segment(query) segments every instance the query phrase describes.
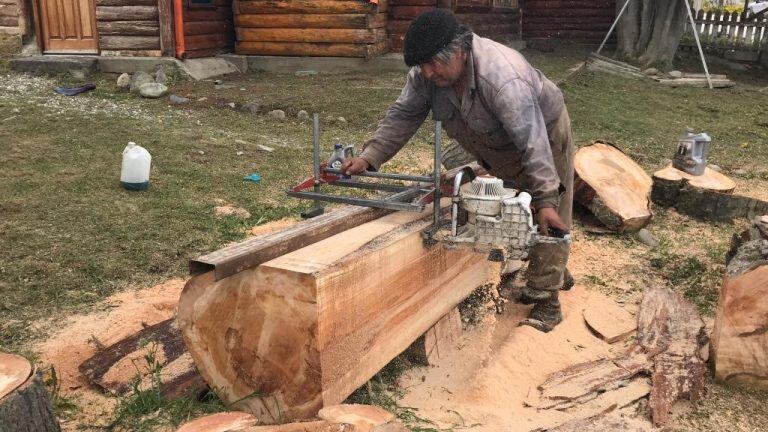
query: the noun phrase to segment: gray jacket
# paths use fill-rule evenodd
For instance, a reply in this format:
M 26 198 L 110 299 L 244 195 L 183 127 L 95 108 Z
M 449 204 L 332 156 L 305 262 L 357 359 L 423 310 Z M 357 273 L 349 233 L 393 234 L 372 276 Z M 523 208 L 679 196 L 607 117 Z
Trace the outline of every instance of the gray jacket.
M 460 102 L 452 87 L 441 88 L 422 77 L 418 65 L 410 70 L 406 84 L 397 100 L 389 109 L 372 138 L 366 142 L 360 156 L 377 169 L 396 154 L 415 133 L 431 109 L 435 120 L 441 120 L 448 135 L 455 140 L 494 175 L 503 179 L 515 181 L 533 193 L 534 203 L 540 207 L 553 207 L 558 205 L 560 183 L 553 159 L 553 151 L 560 151 L 549 142 L 548 131 L 556 122 L 564 106 L 563 96 L 559 89 L 539 71 L 531 66 L 519 52 L 493 41 L 474 35 L 472 49 L 468 54 L 467 64 L 468 82 Z

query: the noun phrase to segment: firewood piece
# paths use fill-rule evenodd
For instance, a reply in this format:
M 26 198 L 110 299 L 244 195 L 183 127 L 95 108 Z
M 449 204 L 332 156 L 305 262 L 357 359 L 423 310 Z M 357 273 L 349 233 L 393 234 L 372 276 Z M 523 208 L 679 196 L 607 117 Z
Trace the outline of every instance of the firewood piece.
M 638 317 L 638 342 L 653 358 L 654 365 L 650 401 L 653 423 L 658 426 L 665 424 L 668 419 L 669 410 L 678 399 L 685 398 L 695 402 L 703 395 L 705 368 L 702 352 L 708 341 L 704 323 L 695 307 L 679 295 L 668 289 L 650 288 L 644 294 Z
M 145 386 L 150 385 L 153 364 L 148 365 L 144 355 L 153 355 L 160 368 L 161 393 L 167 397 L 177 397 L 189 391 L 201 390 L 206 387 L 184 345 L 174 317 L 144 329 L 98 352 L 79 366 L 79 370 L 95 385 L 115 395 L 121 395 L 131 390 L 131 385 L 137 374 L 141 374 Z M 153 343 L 158 352 L 152 354 Z
M 343 404 L 323 408 L 318 414 L 318 418 L 334 423 L 341 423 L 353 426 L 355 432 L 407 432 L 408 430 L 393 414 L 381 408 L 369 405 L 351 404 Z
M 631 373 L 625 369 L 616 365 L 612 359 L 600 359 L 594 361 L 575 365 L 550 375 L 544 383 L 538 387 L 541 392 L 541 401 L 536 408 L 548 409 L 592 399 L 599 393 L 608 390 L 614 389 L 620 386 L 620 382 L 631 377 Z
M 258 419 L 251 414 L 243 412 L 227 412 L 223 413 L 218 413 L 202 417 L 188 422 L 179 427 L 176 432 L 237 432 L 244 431 L 258 424 Z
M 60 432 L 60 427 L 50 403 L 47 392 L 39 374 L 35 373 L 29 361 L 22 357 L 12 354 L 0 353 L 0 431 L 7 432 L 25 432 L 29 431 L 42 432 Z
M 600 336 L 604 340 L 609 343 L 613 343 L 624 339 L 634 332 L 637 327 L 636 319 L 628 312 L 614 301 L 601 294 L 593 293 L 588 300 L 583 313 L 583 317 L 589 328 Z
M 728 255 L 728 263 L 725 279 L 720 292 L 712 338 L 711 352 L 716 380 L 727 382 L 735 382 L 768 389 L 768 219 L 764 216 L 755 221 L 753 227 L 734 238 L 732 249 Z
M 212 271 L 189 280 L 180 298 L 178 322 L 185 342 L 202 375 L 227 403 L 256 415 L 264 422 L 310 418 L 323 406 L 339 404 L 486 280 L 489 265 L 484 254 L 437 245 L 428 249 L 423 245 L 422 231 L 431 225 L 431 209 L 423 213 L 397 212 L 358 226 L 326 239 L 218 281 Z
M 581 147 L 575 155 L 574 162 L 576 177 L 574 187 L 574 200 L 588 209 L 605 226 L 617 232 L 631 232 L 636 231 L 648 224 L 652 216 L 650 208 L 651 179 L 640 166 L 616 147 L 608 143 L 597 141 L 587 146 Z

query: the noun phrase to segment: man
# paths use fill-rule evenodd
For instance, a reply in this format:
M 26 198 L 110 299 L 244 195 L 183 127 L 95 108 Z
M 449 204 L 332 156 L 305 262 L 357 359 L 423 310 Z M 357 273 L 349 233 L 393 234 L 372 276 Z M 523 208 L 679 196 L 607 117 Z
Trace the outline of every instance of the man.
M 375 169 L 394 156 L 415 133 L 431 110 L 436 121 L 440 120 L 447 133 L 472 155 L 493 175 L 531 192 L 533 197 L 532 203 L 541 233 L 547 236 L 551 227 L 568 232 L 571 224 L 574 147 L 569 119 L 560 90 L 513 49 L 476 35 L 458 23 L 452 13 L 441 8 L 423 14 L 413 21 L 407 32 L 404 43 L 404 56 L 406 64 L 411 67 L 406 84 L 396 102 L 389 109 L 374 135 L 365 145 L 359 157 L 348 159 L 342 168 L 349 174 L 356 174 L 370 168 Z M 524 323 L 547 333 L 562 320 L 558 292 L 562 288 L 569 249 L 567 245 L 539 244 L 530 251 L 526 286 L 519 300 L 527 304 L 536 303 Z

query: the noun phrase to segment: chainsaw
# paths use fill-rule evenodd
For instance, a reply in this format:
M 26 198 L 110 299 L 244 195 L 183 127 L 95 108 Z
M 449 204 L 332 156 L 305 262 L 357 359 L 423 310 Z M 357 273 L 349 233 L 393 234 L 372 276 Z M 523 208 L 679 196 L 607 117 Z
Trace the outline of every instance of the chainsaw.
M 450 170 L 441 177 L 441 123 L 437 120 L 435 128 L 434 163 L 431 177 L 371 171 L 349 176 L 338 168 L 320 160 L 320 137 L 319 116 L 315 114 L 313 120 L 313 175 L 287 191 L 288 196 L 313 200 L 316 206 L 303 217 L 313 217 L 323 213 L 322 203 L 331 202 L 401 211 L 423 212 L 428 204 L 440 201 L 442 196 L 451 197 L 450 221 L 444 220 L 439 205 L 433 205 L 433 224 L 423 233 L 426 245 L 441 243 L 450 248 L 466 247 L 477 251 L 506 250 L 511 259 L 524 259 L 533 245 L 540 243 L 568 244 L 572 241 L 569 233 L 554 229 L 549 230 L 548 236 L 540 235 L 534 221 L 530 205 L 532 198 L 528 192 L 506 187 L 501 179 L 487 175 L 477 175 L 482 169 L 474 163 Z M 324 192 L 327 187 L 378 191 L 385 195 L 369 198 Z M 341 148 L 345 157 L 354 156 L 354 147 L 336 145 L 329 161 L 338 162 Z M 380 182 L 362 181 L 361 178 L 410 182 L 406 185 Z

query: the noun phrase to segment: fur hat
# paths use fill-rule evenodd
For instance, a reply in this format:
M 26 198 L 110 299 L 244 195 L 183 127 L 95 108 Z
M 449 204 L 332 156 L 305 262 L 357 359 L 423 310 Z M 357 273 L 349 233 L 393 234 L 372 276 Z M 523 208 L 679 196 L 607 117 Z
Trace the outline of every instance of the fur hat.
M 410 25 L 404 39 L 404 59 L 407 66 L 412 67 L 429 61 L 452 41 L 461 28 L 453 13 L 445 9 L 435 9 L 417 16 Z

